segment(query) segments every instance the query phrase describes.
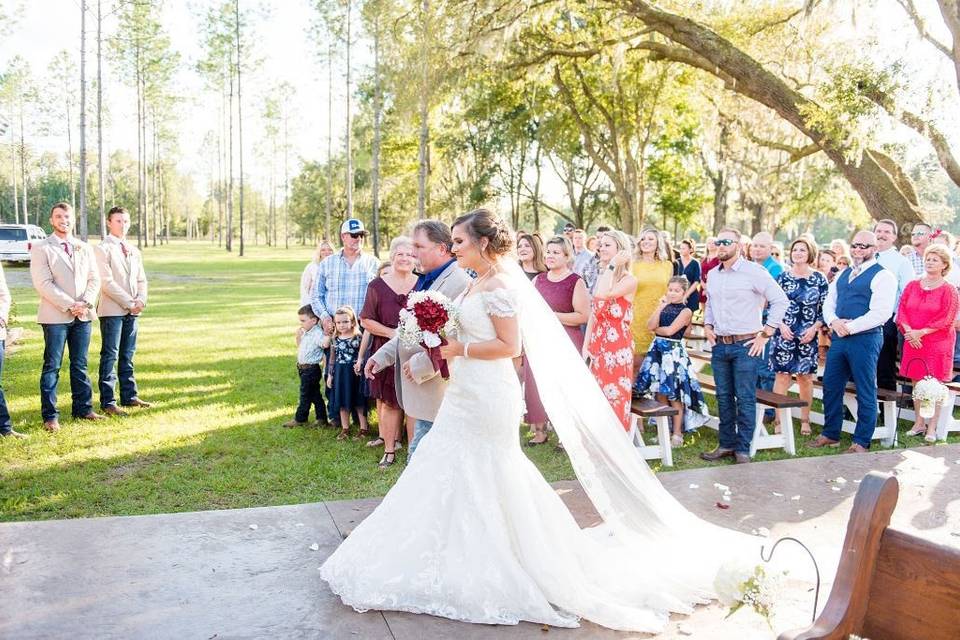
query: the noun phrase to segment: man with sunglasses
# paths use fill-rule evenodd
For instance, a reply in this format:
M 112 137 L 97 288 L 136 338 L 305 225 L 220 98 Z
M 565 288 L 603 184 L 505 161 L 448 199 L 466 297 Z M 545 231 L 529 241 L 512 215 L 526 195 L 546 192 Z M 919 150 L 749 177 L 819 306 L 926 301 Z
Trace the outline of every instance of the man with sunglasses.
M 920 277 L 925 274 L 924 259 L 924 253 L 931 241 L 931 227 L 925 223 L 918 223 L 913 226 L 911 234 L 911 243 L 915 251 L 909 255 L 908 258 L 913 269 L 916 277 Z
M 716 238 L 718 266 L 712 271 L 707 283 L 708 294 L 704 319 L 704 333 L 711 346 L 711 365 L 715 380 L 719 419 L 719 446 L 712 451 L 699 454 L 709 462 L 732 456 L 738 465 L 750 462 L 750 447 L 756 426 L 756 395 L 759 367 L 764 348 L 782 321 L 789 305 L 786 295 L 765 268 L 740 256 L 740 232 L 735 229 L 723 229 Z M 765 323 L 761 318 L 764 307 L 770 303 Z
M 852 445 L 846 451 L 850 453 L 862 453 L 869 449 L 877 421 L 877 365 L 883 341 L 883 325 L 892 316 L 897 292 L 897 280 L 895 275 L 876 260 L 877 239 L 872 231 L 860 231 L 855 235 L 851 244 L 852 266 L 837 275 L 831 284 L 823 308 L 824 321 L 831 328 L 831 345 L 827 353 L 823 382 L 824 426 L 821 435 L 807 445 L 812 448 L 837 447 L 839 443 L 843 419 L 843 401 L 847 383 L 852 379 L 856 387 L 857 419 Z

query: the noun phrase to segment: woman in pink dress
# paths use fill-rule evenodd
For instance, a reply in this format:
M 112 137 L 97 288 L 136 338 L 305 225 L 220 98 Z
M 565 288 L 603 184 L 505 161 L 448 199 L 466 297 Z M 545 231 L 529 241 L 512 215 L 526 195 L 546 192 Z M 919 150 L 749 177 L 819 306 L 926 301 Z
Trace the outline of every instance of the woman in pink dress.
M 569 239 L 558 235 L 547 242 L 545 248 L 545 263 L 547 271 L 534 278 L 533 283 L 560 321 L 578 352 L 582 350 L 583 338 L 581 327 L 588 320 L 590 309 L 590 301 L 584 280 L 570 269 L 574 253 L 573 246 Z M 547 416 L 539 397 L 538 391 L 528 363 L 524 359 L 524 391 L 526 411 L 525 421 L 529 424 L 533 433 L 532 439 L 527 442 L 527 446 L 534 446 L 546 443 L 548 439 L 548 433 L 546 429 Z
M 956 288 L 944 279 L 951 267 L 951 257 L 946 248 L 940 245 L 929 245 L 924 253 L 924 276 L 907 284 L 901 296 L 896 317 L 897 324 L 904 337 L 900 374 L 916 382 L 928 375 L 942 381 L 951 381 L 956 333 L 953 328 L 960 305 L 960 297 Z M 936 428 L 941 408 L 937 406 L 934 416 L 928 421 L 920 416 L 918 403 L 914 401 L 915 423 L 907 435 L 916 436 L 924 435 L 928 442 L 936 442 Z
M 599 240 L 600 275 L 596 284 L 582 354 L 590 360 L 590 368 L 615 414 L 627 432 L 630 428 L 630 408 L 632 395 L 633 351 L 633 337 L 631 330 L 633 311 L 633 300 L 638 282 L 629 270 L 633 250 L 630 238 L 622 230 L 605 231 Z

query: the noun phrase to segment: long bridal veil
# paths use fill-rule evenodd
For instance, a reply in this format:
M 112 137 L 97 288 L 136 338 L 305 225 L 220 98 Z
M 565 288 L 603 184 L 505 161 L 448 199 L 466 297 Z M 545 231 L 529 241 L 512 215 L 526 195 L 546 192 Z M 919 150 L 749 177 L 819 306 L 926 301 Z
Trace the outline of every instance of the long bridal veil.
M 519 306 L 519 323 L 524 350 L 535 380 L 543 406 L 568 455 L 579 482 L 604 522 L 598 531 L 610 545 L 621 546 L 625 552 L 642 558 L 652 577 L 670 582 L 661 586 L 670 594 L 688 603 L 704 602 L 714 597 L 713 581 L 720 566 L 733 555 L 758 558 L 759 539 L 705 522 L 688 511 L 667 492 L 629 441 L 624 430 L 591 373 L 552 310 L 514 261 L 507 259 L 502 261 Z

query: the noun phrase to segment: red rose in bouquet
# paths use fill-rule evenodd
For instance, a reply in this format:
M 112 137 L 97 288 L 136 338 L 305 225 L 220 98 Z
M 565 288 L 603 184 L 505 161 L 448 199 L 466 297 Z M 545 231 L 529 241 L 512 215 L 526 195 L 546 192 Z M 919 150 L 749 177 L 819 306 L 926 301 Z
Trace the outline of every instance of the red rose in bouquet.
M 401 340 L 410 346 L 419 345 L 425 348 L 435 370 L 439 371 L 444 380 L 450 377 L 447 363 L 440 354 L 439 346 L 447 344 L 445 334 L 456 329 L 456 321 L 452 302 L 444 295 L 435 291 L 421 291 L 409 294 L 406 307 L 400 311 L 400 323 L 398 327 L 398 333 Z

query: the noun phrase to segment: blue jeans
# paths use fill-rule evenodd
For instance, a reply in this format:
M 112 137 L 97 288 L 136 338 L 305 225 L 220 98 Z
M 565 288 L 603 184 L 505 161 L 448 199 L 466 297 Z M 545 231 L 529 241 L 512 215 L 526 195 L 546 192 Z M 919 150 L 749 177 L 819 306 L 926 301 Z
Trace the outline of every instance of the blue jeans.
M 53 420 L 59 417 L 56 394 L 65 345 L 69 352 L 70 366 L 70 382 L 72 401 L 72 416 L 81 417 L 92 412 L 92 384 L 87 374 L 87 358 L 92 329 L 92 322 L 75 320 L 67 324 L 43 324 L 44 340 L 44 348 L 43 365 L 40 380 L 41 408 L 43 421 Z
M 759 366 L 762 358 L 748 356 L 749 348 L 742 343 L 724 344 L 719 342 L 713 346 L 711 354 L 711 365 L 715 382 L 719 417 L 719 447 L 742 453 L 749 454 L 751 443 L 756 426 L 756 394 Z
M 119 376 L 120 403 L 127 406 L 137 395 L 137 387 L 134 375 L 133 357 L 136 349 L 137 333 L 137 316 L 128 314 L 124 316 L 100 317 L 100 326 L 102 338 L 98 382 L 101 409 L 116 405 L 115 391 Z
M 876 425 L 878 413 L 877 392 L 877 364 L 883 341 L 883 333 L 879 328 L 868 332 L 842 337 L 833 334 L 831 345 L 827 353 L 823 382 L 824 425 L 822 435 L 832 440 L 840 440 L 843 416 L 843 400 L 847 383 L 852 379 L 856 387 L 857 419 L 852 442 L 869 449 Z
M 432 421 L 417 419 L 415 422 L 414 435 L 413 440 L 409 443 L 408 460 L 412 457 L 421 439 L 429 432 L 433 425 Z
M 0 389 L 0 434 L 9 434 L 12 430 L 12 425 L 6 402 L 5 396 L 1 387 Z M 5 353 L 5 340 L 0 340 L 0 375 L 2 375 L 2 369 Z

